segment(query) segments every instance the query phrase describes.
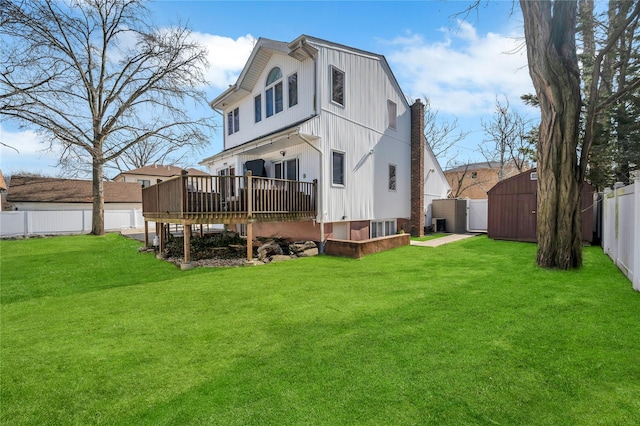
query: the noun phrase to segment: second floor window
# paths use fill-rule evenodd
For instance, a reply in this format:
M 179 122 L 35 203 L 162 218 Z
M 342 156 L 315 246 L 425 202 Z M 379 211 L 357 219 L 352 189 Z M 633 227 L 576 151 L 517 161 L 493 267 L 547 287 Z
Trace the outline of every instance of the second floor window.
M 298 104 L 298 93 L 297 76 L 297 72 L 288 77 L 288 107 L 291 107 Z
M 262 119 L 262 110 L 261 95 L 257 95 L 254 99 L 255 123 L 256 122 L 257 123 L 261 121 Z
M 397 104 L 389 100 L 387 101 L 388 113 L 388 127 L 392 129 L 396 129 L 397 123 Z
M 227 121 L 228 135 L 234 134 L 240 130 L 239 121 L 239 108 L 236 108 L 228 113 L 227 117 Z
M 388 189 L 391 191 L 396 191 L 396 165 L 390 164 L 389 165 Z
M 265 96 L 266 118 L 283 111 L 283 90 L 282 73 L 279 67 L 274 67 L 269 73 L 267 79 L 265 92 Z
M 344 106 L 344 76 L 345 78 L 344 72 L 332 66 L 331 69 L 331 91 L 332 101 L 340 105 Z

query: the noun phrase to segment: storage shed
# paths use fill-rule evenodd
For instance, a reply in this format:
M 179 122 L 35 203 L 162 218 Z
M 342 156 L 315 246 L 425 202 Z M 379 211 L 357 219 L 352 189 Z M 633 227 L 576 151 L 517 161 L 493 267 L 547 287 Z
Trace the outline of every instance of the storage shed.
M 533 242 L 537 241 L 536 231 L 537 227 L 536 211 L 537 207 L 537 169 L 532 169 L 497 183 L 493 188 L 488 191 L 488 238 L 497 239 Z M 593 239 L 593 201 L 594 187 L 588 183 L 584 182 L 581 190 L 582 214 L 582 242 L 592 243 Z

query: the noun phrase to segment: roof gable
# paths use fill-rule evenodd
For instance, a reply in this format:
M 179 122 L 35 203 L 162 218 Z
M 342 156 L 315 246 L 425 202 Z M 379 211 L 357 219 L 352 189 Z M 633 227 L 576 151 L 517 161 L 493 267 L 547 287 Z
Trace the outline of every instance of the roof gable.
M 21 176 L 12 176 L 7 196 L 7 201 L 14 202 L 47 202 L 70 203 L 92 203 L 92 180 L 79 180 Z M 105 203 L 142 203 L 141 185 L 137 183 L 114 182 L 104 181 L 104 188 Z
M 300 61 L 310 58 L 314 58 L 317 54 L 320 46 L 332 49 L 347 51 L 354 54 L 366 56 L 379 60 L 385 70 L 389 75 L 394 85 L 407 105 L 408 103 L 385 57 L 381 55 L 348 46 L 303 34 L 289 43 L 263 38 L 259 38 L 251 54 L 239 76 L 236 83 L 210 102 L 210 106 L 214 109 L 221 110 L 228 104 L 234 103 L 252 92 L 272 56 L 277 53 L 288 55 Z

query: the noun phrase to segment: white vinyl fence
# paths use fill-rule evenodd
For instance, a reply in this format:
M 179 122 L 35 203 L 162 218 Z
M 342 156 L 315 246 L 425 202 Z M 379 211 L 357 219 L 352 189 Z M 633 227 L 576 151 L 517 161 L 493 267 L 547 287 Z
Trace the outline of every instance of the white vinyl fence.
M 467 231 L 472 232 L 487 232 L 488 222 L 488 199 L 467 199 Z
M 82 234 L 91 232 L 92 210 L 62 210 L 60 211 L 6 211 L 0 212 L 0 237 L 6 237 L 59 234 Z M 126 229 L 144 227 L 144 221 L 141 209 L 132 209 L 128 210 L 105 210 L 105 231 L 116 231 Z
M 635 183 L 628 186 L 605 190 L 603 201 L 603 236 L 602 243 L 603 249 L 632 283 L 634 289 L 640 292 L 640 176 L 635 178 Z

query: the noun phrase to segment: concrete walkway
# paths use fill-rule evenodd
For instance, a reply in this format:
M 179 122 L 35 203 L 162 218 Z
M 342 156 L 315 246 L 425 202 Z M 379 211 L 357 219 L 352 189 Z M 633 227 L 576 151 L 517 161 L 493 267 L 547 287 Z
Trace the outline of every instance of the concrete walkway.
M 467 233 L 465 234 L 452 234 L 445 236 L 426 241 L 411 241 L 410 245 L 414 246 L 431 247 L 435 247 L 446 244 L 476 236 L 481 234 L 475 233 Z

